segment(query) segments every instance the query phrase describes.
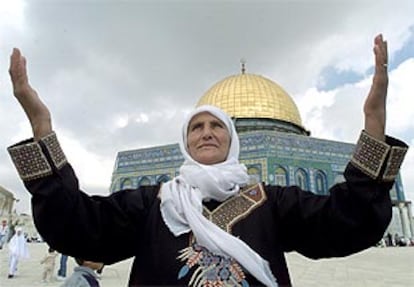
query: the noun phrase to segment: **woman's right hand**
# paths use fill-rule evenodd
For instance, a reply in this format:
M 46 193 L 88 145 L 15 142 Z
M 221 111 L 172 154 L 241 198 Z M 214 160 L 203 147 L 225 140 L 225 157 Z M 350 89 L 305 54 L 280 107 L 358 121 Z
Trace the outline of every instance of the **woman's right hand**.
M 33 132 L 34 139 L 37 140 L 49 134 L 52 130 L 51 116 L 48 109 L 38 96 L 36 91 L 29 84 L 26 66 L 26 60 L 18 48 L 14 48 L 10 60 L 10 65 L 9 72 L 12 82 L 14 95 L 17 99 L 25 112 L 30 122 Z

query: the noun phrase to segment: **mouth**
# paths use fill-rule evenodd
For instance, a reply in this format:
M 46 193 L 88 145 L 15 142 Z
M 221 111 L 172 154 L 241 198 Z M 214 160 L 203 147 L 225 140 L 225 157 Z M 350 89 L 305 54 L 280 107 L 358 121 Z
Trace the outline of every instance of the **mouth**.
M 217 145 L 211 144 L 204 144 L 200 146 L 199 145 L 198 149 L 209 148 L 217 148 Z

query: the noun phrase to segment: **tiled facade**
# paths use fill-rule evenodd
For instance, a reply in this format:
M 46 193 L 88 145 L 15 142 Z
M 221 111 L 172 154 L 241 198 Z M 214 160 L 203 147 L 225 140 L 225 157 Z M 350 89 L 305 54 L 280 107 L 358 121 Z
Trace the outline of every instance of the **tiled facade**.
M 273 131 L 251 131 L 240 135 L 241 154 L 240 159 L 246 165 L 253 180 L 264 182 L 273 185 L 297 185 L 318 194 L 326 194 L 329 187 L 343 180 L 343 171 L 350 158 L 354 148 L 354 144 L 343 143 L 294 134 L 284 133 Z M 166 181 L 178 174 L 183 158 L 177 144 L 119 152 L 116 160 L 116 164 L 112 179 L 111 192 L 129 188 L 135 188 L 141 185 L 150 184 Z M 403 187 L 399 176 L 392 190 L 392 200 L 405 201 Z
M 297 185 L 318 194 L 327 194 L 329 188 L 336 183 L 343 181 L 343 174 L 345 167 L 352 155 L 355 145 L 346 143 L 320 139 L 302 135 L 275 131 L 262 130 L 245 132 L 240 134 L 240 140 L 241 152 L 240 159 L 247 167 L 253 181 L 259 181 L 274 185 Z M 166 181 L 177 175 L 183 160 L 178 144 L 173 144 L 155 147 L 118 152 L 116 163 L 112 178 L 111 193 L 124 189 L 136 188 L 141 185 L 148 185 Z M 390 228 L 393 233 L 405 234 L 409 237 L 413 236 L 410 220 L 403 220 L 402 216 L 410 210 L 405 202 L 404 191 L 400 176 L 398 176 L 391 192 L 394 203 L 394 217 Z

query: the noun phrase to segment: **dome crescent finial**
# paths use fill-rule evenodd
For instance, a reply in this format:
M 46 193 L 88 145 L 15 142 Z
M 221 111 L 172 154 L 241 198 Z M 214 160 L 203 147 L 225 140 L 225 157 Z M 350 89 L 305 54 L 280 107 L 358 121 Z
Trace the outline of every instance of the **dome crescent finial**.
M 246 64 L 246 60 L 243 58 L 240 59 L 241 67 L 241 73 L 244 74 L 245 74 L 246 69 L 245 64 Z

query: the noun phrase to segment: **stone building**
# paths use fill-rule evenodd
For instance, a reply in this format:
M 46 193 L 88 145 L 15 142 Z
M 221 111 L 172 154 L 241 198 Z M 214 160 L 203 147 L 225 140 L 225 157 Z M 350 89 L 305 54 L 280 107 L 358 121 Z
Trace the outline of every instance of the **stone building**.
M 14 202 L 17 200 L 12 193 L 1 186 L 0 187 L 0 221 L 2 220 L 6 220 L 10 221 L 9 219 L 11 218 L 13 210 Z
M 284 89 L 274 82 L 262 76 L 245 73 L 243 68 L 242 73 L 225 78 L 214 85 L 200 98 L 197 105 L 209 104 L 219 107 L 232 116 L 239 134 L 241 150 L 240 161 L 246 165 L 252 180 L 263 182 L 274 185 L 295 185 L 318 194 L 327 194 L 330 186 L 344 180 L 343 173 L 346 165 L 350 159 L 354 148 L 354 144 L 311 137 L 310 132 L 305 128 L 296 104 Z M 167 181 L 177 175 L 183 159 L 177 143 L 155 147 L 124 151 L 120 151 L 117 156 L 110 189 L 112 193 L 120 190 Z M 408 238 L 414 237 L 414 230 L 411 211 L 411 202 L 406 201 L 401 177 L 399 175 L 391 191 L 393 202 L 393 218 L 388 230 L 393 234 L 397 233 Z
M 13 193 L 0 186 L 0 221 L 5 220 L 7 221 L 9 226 L 15 225 L 22 226 L 24 233 L 31 237 L 36 236 L 34 237 L 39 237 L 38 233 L 34 225 L 33 219 L 31 215 L 22 213 L 23 214 L 17 214 L 14 208 L 14 204 L 19 200 L 14 197 Z

